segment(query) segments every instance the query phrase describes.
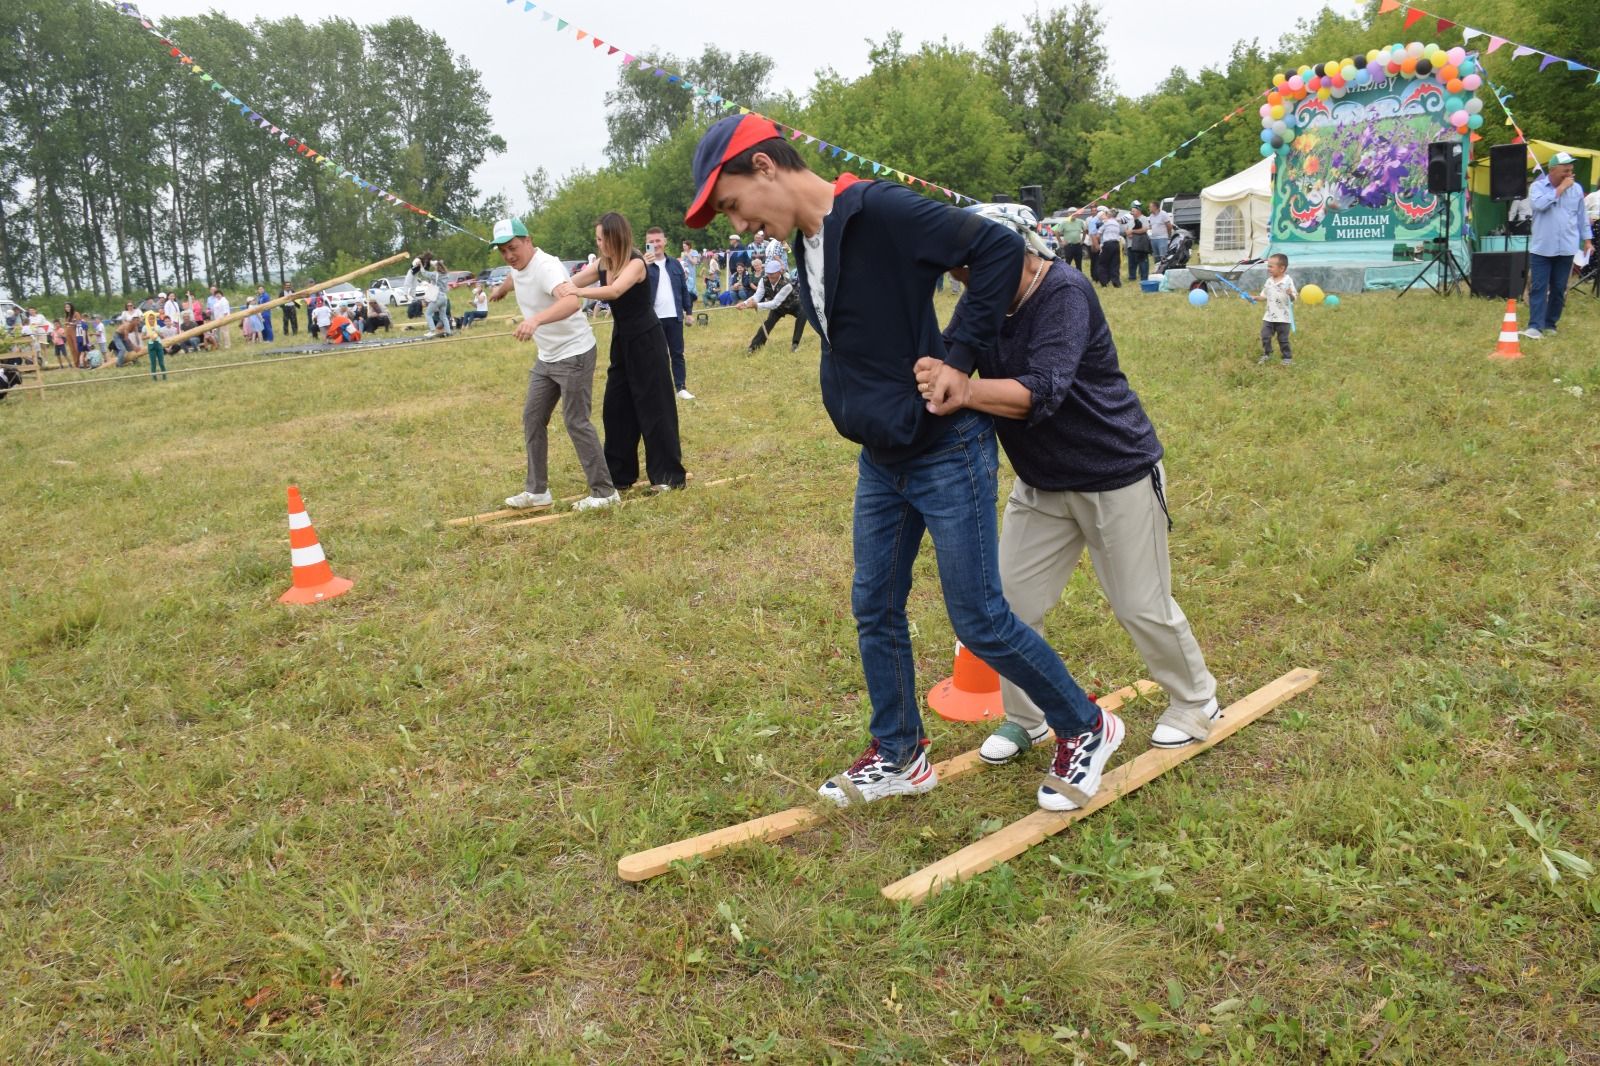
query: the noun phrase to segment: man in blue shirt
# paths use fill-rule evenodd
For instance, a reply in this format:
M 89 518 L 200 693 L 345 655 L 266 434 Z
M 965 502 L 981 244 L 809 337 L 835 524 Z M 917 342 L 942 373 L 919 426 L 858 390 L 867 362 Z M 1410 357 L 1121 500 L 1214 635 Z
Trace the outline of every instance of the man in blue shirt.
M 1524 335 L 1530 339 L 1539 339 L 1547 334 L 1554 335 L 1564 307 L 1566 291 L 1574 257 L 1581 246 L 1589 256 L 1593 254 L 1593 231 L 1585 209 L 1583 188 L 1573 180 L 1574 158 L 1567 152 L 1557 152 L 1550 160 L 1546 171 L 1530 186 L 1529 201 L 1533 212 L 1532 233 L 1529 245 L 1530 261 L 1530 311 L 1529 326 Z

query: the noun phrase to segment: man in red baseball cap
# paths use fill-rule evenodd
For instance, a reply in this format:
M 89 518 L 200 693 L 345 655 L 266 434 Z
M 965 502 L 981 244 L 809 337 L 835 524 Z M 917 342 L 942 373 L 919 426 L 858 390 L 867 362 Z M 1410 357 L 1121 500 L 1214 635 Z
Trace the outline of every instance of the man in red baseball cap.
M 684 221 L 700 229 L 722 212 L 739 233 L 801 234 L 794 246 L 803 313 L 822 339 L 821 381 L 824 404 L 840 435 L 861 444 L 855 502 L 853 611 L 872 710 L 869 747 L 848 769 L 825 782 L 818 793 L 842 806 L 927 791 L 937 785 L 937 773 L 928 761 L 906 611 L 913 567 L 925 531 L 933 538 L 947 610 L 958 640 L 1034 700 L 1066 749 L 1037 793 L 1040 805 L 1059 810 L 1084 805 L 1097 790 L 1105 764 L 1125 733 L 1121 721 L 1093 705 L 1047 641 L 1015 616 L 1002 594 L 997 562 L 997 444 L 992 418 L 981 412 L 931 413 L 973 369 L 977 354 L 994 346 L 1005 317 L 1026 298 L 1018 287 L 1024 244 L 1018 233 L 890 182 L 864 181 L 849 173 L 832 183 L 812 172 L 772 121 L 754 115 L 728 116 L 711 126 L 698 144 L 693 163 L 696 195 Z M 936 280 L 952 268 L 966 268 L 970 277 L 960 316 L 943 338 L 932 304 Z M 919 393 L 914 366 L 925 355 L 944 363 L 926 403 Z

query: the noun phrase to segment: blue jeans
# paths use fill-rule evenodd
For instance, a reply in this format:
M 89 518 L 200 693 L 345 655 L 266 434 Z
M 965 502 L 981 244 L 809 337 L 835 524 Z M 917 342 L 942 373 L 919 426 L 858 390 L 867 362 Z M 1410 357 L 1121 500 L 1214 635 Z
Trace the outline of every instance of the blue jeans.
M 1150 237 L 1153 249 L 1153 257 L 1158 264 L 1166 255 L 1169 247 L 1170 239 L 1165 237 Z
M 448 336 L 452 331 L 450 309 L 450 305 L 447 300 L 439 300 L 429 304 L 425 308 L 425 319 L 429 329 L 435 331 L 444 331 Z
M 1530 253 L 1530 290 L 1529 297 L 1530 309 L 1529 328 L 1544 331 L 1556 327 L 1563 312 L 1568 281 L 1571 273 L 1573 256 L 1546 256 Z
M 852 605 L 872 712 L 869 729 L 885 759 L 900 766 L 914 756 L 924 735 L 906 608 L 914 566 L 925 530 L 932 535 L 947 612 L 957 638 L 977 656 L 1033 699 L 1058 735 L 1074 735 L 1095 726 L 1099 713 L 1049 644 L 1013 613 L 1002 593 L 998 566 L 997 501 L 998 450 L 992 421 L 987 415 L 965 412 L 927 452 L 899 464 L 881 465 L 861 453 L 854 513 L 854 574 Z

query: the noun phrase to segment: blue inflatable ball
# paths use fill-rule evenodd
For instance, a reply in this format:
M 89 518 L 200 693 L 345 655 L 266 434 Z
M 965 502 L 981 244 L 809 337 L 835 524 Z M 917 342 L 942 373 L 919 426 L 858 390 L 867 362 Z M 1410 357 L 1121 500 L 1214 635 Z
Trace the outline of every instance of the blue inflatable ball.
M 1340 299 L 1337 295 L 1329 294 L 1325 297 L 1324 302 L 1325 306 L 1332 308 L 1337 308 L 1340 304 Z
M 1188 295 L 1188 300 L 1192 307 L 1202 307 L 1209 303 L 1210 299 L 1209 293 L 1204 288 L 1198 288 L 1190 291 Z

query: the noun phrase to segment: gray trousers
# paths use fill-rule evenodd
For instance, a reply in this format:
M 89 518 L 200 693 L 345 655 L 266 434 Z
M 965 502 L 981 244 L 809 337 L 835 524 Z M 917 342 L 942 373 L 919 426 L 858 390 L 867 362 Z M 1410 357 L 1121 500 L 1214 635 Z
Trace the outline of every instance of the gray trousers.
M 1272 343 L 1275 336 L 1277 340 L 1282 358 L 1287 359 L 1292 358 L 1291 347 L 1291 334 L 1290 323 L 1263 321 L 1260 336 L 1263 347 L 1264 355 L 1270 357 L 1272 353 Z
M 548 491 L 548 424 L 559 398 L 564 421 L 589 485 L 591 495 L 606 497 L 615 491 L 604 456 L 599 436 L 590 420 L 597 351 L 593 347 L 582 354 L 555 362 L 536 361 L 531 373 L 523 415 L 527 461 L 526 490 L 535 494 Z
M 1045 615 L 1058 601 L 1086 546 L 1096 575 L 1114 613 L 1135 644 L 1153 680 L 1165 689 L 1172 709 L 1199 710 L 1215 697 L 1216 685 L 1181 607 L 1172 599 L 1167 536 L 1167 515 L 1150 477 L 1109 493 L 1043 492 L 1017 479 L 1006 505 L 999 543 L 999 563 L 1004 594 L 1019 618 L 1041 633 Z M 1045 724 L 1044 714 L 1019 688 L 1002 679 L 1005 717 L 1032 732 Z

